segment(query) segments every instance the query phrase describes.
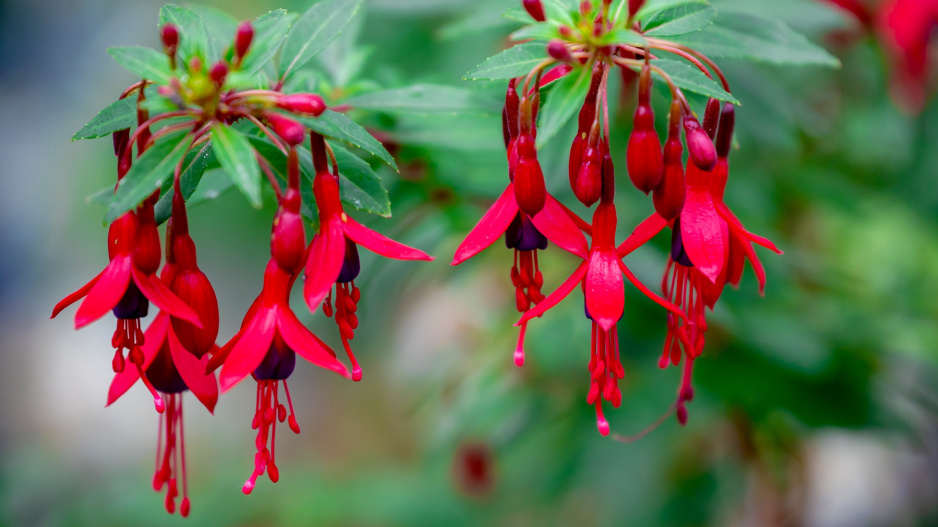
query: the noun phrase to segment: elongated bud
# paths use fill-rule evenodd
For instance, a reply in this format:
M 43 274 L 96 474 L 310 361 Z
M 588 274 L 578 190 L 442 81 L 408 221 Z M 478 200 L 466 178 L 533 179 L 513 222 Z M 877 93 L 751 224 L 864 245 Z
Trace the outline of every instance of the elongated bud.
M 282 95 L 278 97 L 275 104 L 280 108 L 288 110 L 292 112 L 303 114 L 308 114 L 317 117 L 321 115 L 326 109 L 326 105 L 323 99 L 318 95 L 310 93 L 298 93 L 300 94 Z
M 719 132 L 717 136 L 716 149 L 718 157 L 726 159 L 731 147 L 735 124 L 735 106 L 731 103 L 724 103 L 720 117 Z
M 692 161 L 697 167 L 704 171 L 709 171 L 713 169 L 717 158 L 715 146 L 710 138 L 693 115 L 686 115 L 683 122 L 689 154 Z
M 244 21 L 237 27 L 235 42 L 235 59 L 238 64 L 241 60 L 245 55 L 253 39 L 254 31 L 250 21 Z
M 578 121 L 578 132 L 572 143 L 568 165 L 568 170 L 571 187 L 576 193 L 576 182 L 588 140 L 589 135 L 596 120 L 596 106 L 599 88 L 605 71 L 601 66 L 597 66 L 594 70 L 589 90 L 580 111 Z
M 627 166 L 630 178 L 634 185 L 640 190 L 647 194 L 657 187 L 663 176 L 663 159 L 660 141 L 654 126 L 654 115 L 650 102 L 650 69 L 647 64 L 642 70 L 640 78 L 640 85 L 639 104 L 634 115 L 634 124 L 627 151 Z
M 581 16 L 585 17 L 589 15 L 592 11 L 593 7 L 592 0 L 582 0 L 580 4 L 580 8 L 579 8 Z
M 588 207 L 592 206 L 600 198 L 603 184 L 602 170 L 603 164 L 603 149 L 598 136 L 599 124 L 597 121 L 593 125 L 581 162 L 573 189 L 576 196 L 581 202 Z
M 116 131 L 112 135 L 112 139 L 115 156 L 120 157 L 122 153 L 126 147 L 129 140 L 130 133 L 130 129 L 124 129 Z
M 170 60 L 171 69 L 175 69 L 176 65 L 176 56 L 179 38 L 178 28 L 174 24 L 168 23 L 161 28 L 161 39 L 163 43 L 165 52 Z
M 565 44 L 565 43 L 559 40 L 551 40 L 547 46 L 547 51 L 550 56 L 558 61 L 570 63 L 574 61 L 574 58 Z
M 645 0 L 628 0 L 629 12 L 629 17 L 634 17 L 643 6 L 645 4 Z
M 133 241 L 134 247 L 132 255 L 134 266 L 145 274 L 153 274 L 158 270 L 162 256 L 160 246 L 160 240 L 156 224 L 153 215 L 153 207 L 141 206 L 138 210 L 138 219 L 137 226 Z
M 544 13 L 543 6 L 540 0 L 523 0 L 522 4 L 524 8 L 532 18 L 539 22 L 543 22 L 547 20 Z
M 533 135 L 522 133 L 516 143 L 517 160 L 514 172 L 514 192 L 516 201 L 520 209 L 532 217 L 541 211 L 546 201 L 546 190 L 542 170 L 538 162 Z
M 661 183 L 654 189 L 653 200 L 655 208 L 659 215 L 669 221 L 679 216 L 683 208 L 685 197 L 684 169 L 682 156 L 683 152 L 683 147 L 680 136 L 681 128 L 682 107 L 680 102 L 676 100 L 672 102 L 668 137 L 664 150 L 664 171 Z
M 289 152 L 287 165 L 289 186 L 280 206 L 272 226 L 271 243 L 271 254 L 279 266 L 284 270 L 294 274 L 299 272 L 303 264 L 306 245 L 304 228 L 300 211 L 301 199 L 299 189 L 299 161 L 296 149 L 292 148 Z
M 216 294 L 209 280 L 199 268 L 194 266 L 187 270 L 178 272 L 173 279 L 170 288 L 176 296 L 198 313 L 199 321 L 203 327 L 199 328 L 189 322 L 171 316 L 171 321 L 174 332 L 184 348 L 197 357 L 201 357 L 211 350 L 217 337 L 219 325 L 219 312 Z M 181 254 L 191 251 L 191 260 L 195 259 L 193 241 L 188 235 L 174 237 L 174 252 L 179 260 Z
M 704 116 L 703 128 L 711 140 L 715 139 L 720 118 L 720 113 L 721 105 L 719 100 L 710 97 L 707 104 Z
M 287 142 L 290 146 L 297 146 L 305 140 L 305 127 L 299 122 L 279 114 L 270 112 L 264 115 L 273 131 Z
M 217 87 L 221 87 L 223 85 L 228 73 L 228 65 L 222 60 L 220 60 L 214 64 L 209 71 L 209 75 Z

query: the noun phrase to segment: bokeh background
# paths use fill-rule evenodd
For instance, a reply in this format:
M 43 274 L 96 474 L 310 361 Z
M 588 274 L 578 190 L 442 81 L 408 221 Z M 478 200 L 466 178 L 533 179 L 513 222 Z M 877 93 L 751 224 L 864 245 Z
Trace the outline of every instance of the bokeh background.
M 253 387 L 246 382 L 222 397 L 213 417 L 189 400 L 186 425 L 193 526 L 331 525 L 400 526 L 428 525 L 938 526 L 938 140 L 938 105 L 909 99 L 890 79 L 899 61 L 879 31 L 867 32 L 851 15 L 816 0 L 713 0 L 779 18 L 842 58 L 842 69 L 783 68 L 726 61 L 726 72 L 742 105 L 727 201 L 752 231 L 771 237 L 787 254 L 761 253 L 770 279 L 763 299 L 748 268 L 740 291 L 727 291 L 713 316 L 705 357 L 697 363 L 697 392 L 686 428 L 672 417 L 640 441 L 624 445 L 599 436 L 587 403 L 589 327 L 576 296 L 530 326 L 525 368 L 512 365 L 516 314 L 508 273 L 510 253 L 497 246 L 458 268 L 448 266 L 453 250 L 507 181 L 498 113 L 454 116 L 353 115 L 399 144 L 401 173 L 380 172 L 393 200 L 393 219 L 365 218 L 377 229 L 438 256 L 434 263 L 390 263 L 363 254 L 361 327 L 353 344 L 365 368 L 364 380 L 356 385 L 302 362 L 290 382 L 303 434 L 278 437 L 279 484 L 263 480 L 249 498 L 239 492 L 253 465 Z M 110 408 L 103 408 L 110 376 L 109 322 L 73 332 L 71 313 L 49 322 L 52 305 L 97 273 L 106 261 L 103 210 L 85 198 L 114 181 L 110 140 L 69 143 L 71 135 L 134 80 L 103 52 L 109 45 L 158 45 L 156 22 L 161 1 L 4 0 L 0 2 L 0 494 L 0 526 L 107 526 L 183 524 L 150 488 L 157 419 L 146 392 L 138 387 Z M 358 91 L 422 81 L 465 86 L 460 76 L 503 46 L 513 26 L 500 16 L 514 0 L 367 0 L 355 26 L 340 37 L 318 65 L 335 101 Z M 216 286 L 223 318 L 220 340 L 231 337 L 261 284 L 273 207 L 255 211 L 234 190 L 189 212 L 202 267 Z M 626 372 L 622 407 L 607 414 L 616 433 L 635 434 L 656 420 L 673 403 L 679 370 L 657 370 L 665 313 L 630 289 L 619 333 Z M 550 191 L 574 204 L 566 179 L 569 129 L 540 154 Z M 620 238 L 651 211 L 651 200 L 632 189 L 620 168 Z M 657 285 L 664 270 L 666 235 L 626 260 L 642 281 Z M 303 12 L 306 0 L 208 0 L 243 20 L 279 7 Z M 577 263 L 554 249 L 542 255 L 547 290 L 552 290 Z M 300 317 L 332 346 L 340 346 L 335 324 L 320 313 L 311 316 L 295 298 Z M 621 167 L 633 103 L 626 99 L 616 114 L 613 149 Z M 474 88 L 491 95 L 505 88 L 497 84 Z

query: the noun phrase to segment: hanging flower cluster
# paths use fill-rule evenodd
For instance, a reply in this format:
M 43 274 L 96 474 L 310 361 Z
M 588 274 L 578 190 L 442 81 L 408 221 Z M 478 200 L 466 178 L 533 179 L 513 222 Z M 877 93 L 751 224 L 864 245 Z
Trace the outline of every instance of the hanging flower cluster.
M 738 285 L 746 260 L 752 265 L 762 289 L 766 275 L 752 244 L 758 244 L 780 253 L 771 241 L 748 232 L 723 201 L 729 168 L 727 160 L 734 132 L 734 105 L 710 97 L 701 125 L 677 81 L 660 65 L 657 55 L 666 53 L 684 59 L 715 87 L 711 92 L 733 101 L 728 83 L 715 62 L 696 49 L 645 33 L 639 20 L 644 1 L 628 0 L 612 9 L 612 0 L 582 1 L 578 13 L 559 12 L 553 20 L 545 15 L 559 6 L 537 0 L 523 0 L 523 7 L 536 23 L 518 32 L 518 38 L 551 36 L 543 60 L 525 74 L 509 80 L 502 120 L 509 167 L 509 185 L 460 246 L 452 263 L 456 265 L 479 253 L 504 233 L 506 246 L 514 251 L 511 279 L 516 291 L 520 336 L 514 356 L 517 366 L 524 364 L 524 338 L 528 323 L 552 308 L 579 286 L 584 293 L 585 315 L 592 325 L 587 403 L 594 406 L 601 435 L 611 432 L 603 410 L 603 402 L 619 407 L 622 395 L 618 383 L 624 376 L 616 325 L 624 314 L 624 284 L 630 283 L 665 310 L 667 332 L 660 367 L 683 363 L 684 371 L 676 402 L 677 418 L 683 425 L 687 419 L 686 403 L 694 397 L 691 382 L 693 363 L 704 351 L 707 329 L 706 310 L 712 310 L 726 284 Z M 589 224 L 547 193 L 536 149 L 538 114 L 542 88 L 556 82 L 549 98 L 563 100 L 576 95 L 578 86 L 584 87 L 577 132 L 570 148 L 569 179 L 573 193 L 584 206 L 596 206 Z M 617 247 L 614 160 L 610 151 L 609 78 L 617 67 L 625 80 L 638 80 L 638 101 L 625 158 L 629 178 L 635 187 L 652 197 L 656 212 Z M 659 297 L 634 276 L 622 259 L 667 227 L 671 230 L 672 243 Z M 545 297 L 537 252 L 547 249 L 550 242 L 584 260 L 556 290 Z M 668 135 L 662 148 L 651 103 L 653 74 L 666 81 L 671 96 Z M 711 81 L 715 74 L 721 84 Z
M 139 380 L 151 392 L 160 420 L 153 488 L 165 492 L 166 511 L 174 513 L 181 492 L 180 515 L 189 515 L 182 394 L 189 390 L 212 413 L 220 390 L 228 390 L 251 374 L 258 387 L 252 426 L 257 432 L 254 468 L 242 491 L 248 494 L 263 474 L 277 482 L 276 425 L 286 422 L 293 433 L 300 433 L 287 383 L 299 356 L 316 365 L 358 382 L 363 373 L 348 344 L 358 325 L 357 306 L 361 293 L 354 283 L 360 271 L 358 245 L 386 257 L 409 260 L 432 260 L 427 254 L 395 242 L 361 225 L 343 211 L 339 164 L 333 149 L 315 129 L 331 129 L 316 122 L 321 118 L 341 119 L 362 139 L 368 133 L 339 114 L 328 114 L 324 99 L 313 93 L 283 93 L 283 82 L 292 68 L 311 57 L 303 46 L 271 89 L 258 88 L 257 73 L 271 57 L 271 35 L 290 26 L 270 22 L 286 12 L 275 12 L 258 20 L 258 36 L 251 21 L 237 25 L 231 45 L 209 66 L 210 51 L 198 45 L 200 33 L 195 31 L 187 48 L 179 25 L 167 23 L 160 28 L 164 54 L 134 47 L 110 50 L 119 62 L 146 79 L 129 87 L 111 109 L 132 112 L 106 123 L 134 122 L 133 128 L 100 128 L 113 136 L 117 165 L 117 185 L 109 206 L 108 265 L 98 276 L 55 306 L 52 317 L 80 300 L 74 322 L 77 330 L 112 312 L 117 325 L 112 341 L 114 378 L 106 401 L 111 405 Z M 240 331 L 220 348 L 216 344 L 219 328 L 219 306 L 210 281 L 198 267 L 194 242 L 189 233 L 186 202 L 209 157 L 213 157 L 252 201 L 260 202 L 261 171 L 266 176 L 279 204 L 271 230 L 270 254 L 261 292 L 244 317 Z M 288 303 L 291 289 L 302 274 L 308 308 L 335 317 L 341 340 L 352 364 L 350 371 L 331 348 L 302 325 Z M 301 187 L 301 152 L 311 157 L 313 194 L 318 211 L 318 229 L 308 246 L 303 211 L 314 203 Z M 165 199 L 171 211 L 165 230 L 165 262 L 160 273 L 161 245 L 156 211 Z M 145 331 L 140 325 L 152 302 L 160 311 Z M 190 11 L 167 5 L 176 20 Z M 280 60 L 289 60 L 287 45 Z M 252 49 L 259 40 L 265 47 Z

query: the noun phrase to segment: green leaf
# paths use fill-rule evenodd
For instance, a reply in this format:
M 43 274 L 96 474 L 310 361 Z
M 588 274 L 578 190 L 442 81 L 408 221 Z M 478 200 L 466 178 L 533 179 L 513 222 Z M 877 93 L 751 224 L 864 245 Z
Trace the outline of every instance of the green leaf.
M 191 199 L 196 189 L 200 186 L 203 176 L 210 164 L 217 162 L 210 142 L 197 151 L 193 149 L 186 156 L 185 168 L 180 176 L 180 186 L 184 199 L 191 205 L 196 203 Z M 174 191 L 171 180 L 167 180 L 168 185 L 164 185 L 163 193 L 154 208 L 155 217 L 159 225 L 168 219 L 172 212 L 172 202 Z
M 709 5 L 708 0 L 648 0 L 645 4 L 639 11 L 636 18 L 644 26 L 646 21 L 655 16 L 660 12 L 684 5 L 697 4 Z M 624 5 L 629 0 L 623 0 Z
M 388 164 L 397 172 L 398 168 L 393 158 L 383 145 L 362 127 L 344 115 L 327 109 L 320 117 L 316 118 L 300 116 L 293 116 L 311 129 L 322 135 L 348 142 L 361 148 L 376 156 Z
M 646 40 L 642 35 L 631 29 L 620 28 L 606 34 L 601 38 L 601 43 L 606 44 L 630 44 L 643 46 L 647 44 Z
M 471 90 L 444 85 L 418 84 L 402 88 L 390 89 L 365 94 L 349 98 L 342 102 L 353 107 L 377 111 L 426 114 L 443 113 L 454 114 L 476 112 L 499 112 L 502 105 L 500 101 Z
M 538 148 L 543 148 L 549 141 L 567 122 L 582 105 L 589 89 L 591 75 L 588 68 L 584 67 L 578 72 L 572 72 L 557 82 L 550 92 L 540 114 L 541 123 L 538 129 L 536 143 Z
M 699 31 L 713 24 L 716 12 L 713 8 L 704 4 L 695 3 L 678 6 L 665 10 L 659 11 L 649 18 L 643 27 L 645 35 L 654 36 L 671 36 L 687 34 Z
M 725 91 L 719 83 L 709 78 L 697 68 L 686 62 L 668 59 L 657 59 L 652 61 L 653 65 L 658 66 L 670 76 L 675 85 L 685 91 L 692 92 L 724 101 L 739 104 L 738 100 L 733 96 Z M 641 68 L 633 68 L 637 71 Z
M 561 37 L 557 24 L 545 22 L 528 25 L 512 33 L 509 37 L 515 41 L 521 41 L 533 39 L 547 41 Z
M 387 191 L 382 184 L 380 178 L 374 171 L 368 163 L 338 145 L 331 144 L 340 172 L 340 194 L 343 201 L 359 210 L 370 212 L 386 217 L 391 217 L 391 205 Z
M 233 41 L 239 21 L 226 12 L 213 7 L 202 5 L 191 5 L 187 7 L 200 17 L 205 27 L 210 50 L 217 54 L 214 58 L 221 58 L 224 51 L 228 49 Z M 255 40 L 257 37 L 257 32 L 255 26 Z
M 71 141 L 103 137 L 117 131 L 134 127 L 137 123 L 136 107 L 137 97 L 128 97 L 112 103 L 99 112 L 91 121 L 86 124 L 72 137 Z
M 675 39 L 679 43 L 691 46 L 713 58 L 742 58 L 762 62 L 784 65 L 812 65 L 830 67 L 839 67 L 840 63 L 838 59 L 827 52 L 781 22 L 749 13 L 722 10 L 716 20 L 716 26 L 707 31 Z
M 525 24 L 533 24 L 538 23 L 527 12 L 522 6 L 517 6 L 504 13 L 502 16 L 507 19 Z
M 201 17 L 195 12 L 187 7 L 171 4 L 166 4 L 159 11 L 159 27 L 169 23 L 176 25 L 179 31 L 179 37 L 178 54 L 180 63 L 185 63 L 195 56 L 199 56 L 203 61 L 210 62 L 220 58 L 220 53 L 209 45 L 209 37 L 207 28 Z
M 224 170 L 249 201 L 256 208 L 260 208 L 262 204 L 260 169 L 252 147 L 246 137 L 230 127 L 223 124 L 217 124 L 212 127 L 212 143 L 215 154 Z
M 159 190 L 166 178 L 172 176 L 176 166 L 183 158 L 191 143 L 191 137 L 187 131 L 181 131 L 170 135 L 157 142 L 136 159 L 132 167 L 120 182 L 108 208 L 105 220 L 108 224 L 136 206 L 153 193 Z
M 286 38 L 281 55 L 279 71 L 282 80 L 308 62 L 336 37 L 343 29 L 357 12 L 361 4 L 361 0 L 323 0 L 315 4 L 300 17 L 290 30 Z
M 526 74 L 547 58 L 545 47 L 543 43 L 526 43 L 517 45 L 501 52 L 487 59 L 464 76 L 463 80 L 494 80 L 514 78 Z
M 260 16 L 253 22 L 254 32 L 253 41 L 243 61 L 242 70 L 251 74 L 257 73 L 271 60 L 280 48 L 287 34 L 298 15 L 279 9 Z
M 119 65 L 142 79 L 150 80 L 160 84 L 168 84 L 172 75 L 167 56 L 156 50 L 141 46 L 131 46 L 127 47 L 110 47 L 107 51 Z

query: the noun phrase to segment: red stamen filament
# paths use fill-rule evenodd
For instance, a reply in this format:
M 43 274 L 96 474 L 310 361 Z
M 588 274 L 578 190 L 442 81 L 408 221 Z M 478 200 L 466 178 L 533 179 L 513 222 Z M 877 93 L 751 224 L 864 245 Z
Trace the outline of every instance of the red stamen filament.
M 177 477 L 181 476 L 182 482 L 183 497 L 180 507 L 180 514 L 184 517 L 188 516 L 190 507 L 188 496 L 183 418 L 182 394 L 163 394 L 169 399 L 168 411 L 160 415 L 158 430 L 155 471 L 153 481 L 153 487 L 155 491 L 160 491 L 165 485 L 166 489 L 165 508 L 171 514 L 175 512 L 176 499 L 179 495 Z
M 275 463 L 276 451 L 276 427 L 278 422 L 282 423 L 288 419 L 287 409 L 279 400 L 278 388 L 281 381 L 275 380 L 258 381 L 255 414 L 252 423 L 252 428 L 257 429 L 255 463 L 254 471 L 242 488 L 243 493 L 250 494 L 256 484 L 256 480 L 266 472 L 271 482 L 276 483 L 279 479 L 279 471 Z M 289 427 L 294 433 L 299 434 L 300 430 L 295 418 L 292 402 L 285 379 L 283 383 L 289 406 Z

